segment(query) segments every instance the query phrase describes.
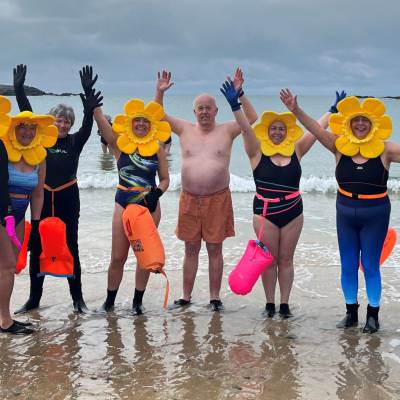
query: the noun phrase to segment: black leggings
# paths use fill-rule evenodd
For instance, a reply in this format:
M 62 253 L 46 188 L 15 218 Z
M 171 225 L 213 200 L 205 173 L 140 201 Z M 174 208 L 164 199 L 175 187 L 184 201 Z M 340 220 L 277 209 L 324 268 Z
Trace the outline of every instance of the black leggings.
M 54 216 L 60 218 L 66 225 L 66 234 L 67 244 L 74 260 L 74 278 L 68 278 L 69 287 L 72 298 L 74 300 L 82 298 L 81 277 L 81 268 L 79 256 L 78 241 L 78 228 L 80 212 L 80 206 L 79 191 L 77 183 L 65 189 L 54 193 L 55 214 Z M 41 297 L 43 288 L 44 276 L 36 276 L 40 271 L 40 266 L 39 257 L 42 251 L 40 241 L 38 247 L 31 249 L 30 257 L 30 265 L 31 297 Z M 52 211 L 51 192 L 44 190 L 44 202 L 40 220 L 52 216 Z

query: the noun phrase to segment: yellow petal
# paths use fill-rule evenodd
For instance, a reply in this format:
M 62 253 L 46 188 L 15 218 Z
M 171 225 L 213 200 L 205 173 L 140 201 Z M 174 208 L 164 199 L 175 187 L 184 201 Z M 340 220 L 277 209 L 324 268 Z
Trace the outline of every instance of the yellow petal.
M 164 111 L 163 107 L 159 104 L 153 101 L 150 101 L 146 106 L 144 110 L 144 113 L 149 114 L 154 120 L 159 121 L 164 117 Z
M 120 114 L 116 116 L 113 122 L 112 127 L 113 131 L 117 133 L 122 133 L 126 131 L 127 130 L 126 123 L 129 118 L 127 116 Z
M 259 141 L 265 141 L 268 136 L 267 126 L 261 123 L 259 123 L 253 127 L 254 132 L 256 136 Z
M 124 109 L 125 113 L 130 116 L 137 113 L 143 113 L 144 109 L 144 102 L 140 99 L 131 99 L 125 104 Z
M 120 148 L 124 147 L 130 143 L 131 141 L 128 136 L 129 135 L 123 134 L 121 135 L 119 135 L 116 142 L 118 146 L 122 147 Z
M 278 149 L 278 153 L 284 156 L 286 156 L 288 157 L 293 155 L 295 148 L 294 143 L 290 143 L 288 142 L 283 145 L 277 146 L 276 147 L 280 148 Z
M 296 125 L 296 117 L 290 112 L 286 112 L 278 114 L 276 120 L 282 121 L 286 126 L 287 130 L 289 130 L 292 126 Z
M 8 156 L 8 160 L 11 162 L 18 162 L 21 158 L 22 155 L 21 152 L 15 149 L 14 148 L 8 138 L 9 137 L 4 137 L 6 138 L 2 139 L 6 149 Z
M 392 121 L 391 119 L 388 115 L 384 115 L 378 119 L 377 128 L 375 134 L 380 139 L 384 140 L 388 139 L 391 135 L 392 131 Z
M 362 105 L 362 108 L 365 113 L 370 114 L 371 114 L 376 117 L 380 117 L 384 115 L 385 111 L 385 107 L 384 103 L 380 100 L 376 98 L 368 98 L 366 99 L 365 99 Z
M 157 132 L 156 137 L 157 139 L 163 142 L 167 141 L 171 136 L 171 128 L 168 122 L 164 121 L 160 121 L 158 124 L 157 128 Z
M 298 125 L 294 125 L 294 127 L 291 127 L 289 131 L 288 129 L 288 134 L 289 138 L 292 143 L 297 141 L 297 140 L 303 136 L 303 131 Z
M 361 108 L 360 102 L 357 97 L 353 96 L 349 96 L 340 101 L 337 105 L 337 108 L 339 112 L 340 113 L 347 117 L 360 112 L 362 111 Z
M 49 115 L 33 115 L 31 118 L 31 123 L 35 123 L 41 127 L 44 128 L 50 125 L 53 125 L 55 121 L 55 119 L 53 116 Z
M 372 138 L 369 142 L 360 144 L 360 152 L 363 157 L 368 158 L 375 158 L 384 152 L 384 144 L 381 140 L 376 138 Z
M 261 144 L 261 150 L 264 155 L 269 156 L 276 154 L 277 152 L 274 146 L 269 143 L 265 141 L 262 141 Z
M 22 151 L 22 155 L 24 159 L 29 165 L 33 166 L 37 165 L 42 162 L 45 158 L 47 154 L 45 149 L 41 146 L 37 146 L 34 148 Z
M 8 114 L 11 110 L 11 103 L 9 99 L 3 96 L 0 96 L 0 114 Z
M 343 117 L 343 115 L 335 113 L 336 114 L 331 114 L 329 120 L 329 127 L 332 132 L 333 133 L 337 135 L 343 135 L 345 130 L 345 117 Z
M 140 155 L 145 156 L 151 156 L 157 153 L 158 149 L 159 149 L 159 145 L 157 141 L 153 141 L 145 144 L 139 144 L 138 146 Z
M 11 117 L 7 115 L 1 115 L 0 113 L 0 137 L 6 135 L 9 129 L 11 122 Z
M 279 114 L 276 113 L 271 111 L 267 111 L 263 112 L 260 123 L 264 125 L 268 128 L 270 124 L 274 121 L 278 119 L 279 115 Z
M 57 140 L 58 136 L 58 130 L 56 126 L 52 125 L 45 127 L 41 140 L 41 142 L 42 146 L 46 147 L 46 148 L 54 146 Z
M 137 144 L 133 142 L 129 142 L 123 146 L 118 145 L 118 140 L 117 138 L 117 143 L 119 150 L 126 154 L 131 154 L 135 152 L 137 148 L 138 145 Z
M 341 153 L 348 156 L 353 156 L 357 154 L 359 150 L 359 145 L 353 144 L 355 143 L 350 142 L 346 136 L 340 136 L 340 137 L 336 139 L 335 144 L 337 150 Z

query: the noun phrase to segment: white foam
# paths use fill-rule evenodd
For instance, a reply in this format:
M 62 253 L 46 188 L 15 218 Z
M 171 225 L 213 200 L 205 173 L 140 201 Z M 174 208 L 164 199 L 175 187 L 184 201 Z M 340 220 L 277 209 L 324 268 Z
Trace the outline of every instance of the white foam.
M 90 173 L 84 172 L 79 174 L 79 186 L 83 189 L 106 189 L 115 188 L 118 183 L 118 176 L 116 171 L 99 171 L 94 173 Z M 310 176 L 308 177 L 302 177 L 300 184 L 300 190 L 304 193 L 321 193 L 325 194 L 330 193 L 335 193 L 337 189 L 337 184 L 334 177 L 326 177 Z M 253 179 L 249 177 L 243 177 L 232 174 L 230 176 L 230 188 L 232 192 L 255 192 L 255 185 Z M 179 191 L 181 188 L 181 174 L 170 174 L 170 182 L 169 191 Z M 400 193 L 400 180 L 392 179 L 388 181 L 388 187 L 389 193 Z

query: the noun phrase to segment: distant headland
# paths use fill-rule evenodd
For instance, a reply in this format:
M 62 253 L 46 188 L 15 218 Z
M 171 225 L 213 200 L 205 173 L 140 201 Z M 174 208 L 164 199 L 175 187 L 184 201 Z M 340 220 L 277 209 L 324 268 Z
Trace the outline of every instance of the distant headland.
M 65 93 L 57 94 L 50 92 L 45 92 L 37 88 L 28 86 L 24 86 L 26 95 L 29 96 L 76 96 L 79 94 L 73 93 Z M 15 92 L 13 86 L 11 85 L 4 85 L 0 84 L 0 95 L 7 96 L 15 96 Z
M 395 99 L 400 99 L 400 96 L 383 96 L 380 98 Z M 356 97 L 361 98 L 371 98 L 376 96 L 368 96 L 356 95 Z

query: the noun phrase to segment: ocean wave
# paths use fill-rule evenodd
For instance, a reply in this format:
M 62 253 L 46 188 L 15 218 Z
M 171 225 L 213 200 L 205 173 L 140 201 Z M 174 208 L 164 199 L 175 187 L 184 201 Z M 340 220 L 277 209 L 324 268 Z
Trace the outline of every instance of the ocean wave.
M 79 174 L 79 185 L 81 189 L 108 189 L 115 188 L 118 183 L 118 178 L 115 171 L 108 172 L 101 172 L 88 174 L 86 173 Z M 304 193 L 322 193 L 324 194 L 335 193 L 337 189 L 337 184 L 334 177 L 326 177 L 311 176 L 307 177 L 302 177 L 300 184 L 300 190 Z M 252 178 L 239 176 L 232 174 L 230 176 L 230 188 L 232 192 L 255 192 L 255 186 Z M 169 191 L 181 191 L 181 174 L 170 174 L 170 182 Z M 390 194 L 396 194 L 400 192 L 400 179 L 390 179 L 388 182 L 388 189 Z

